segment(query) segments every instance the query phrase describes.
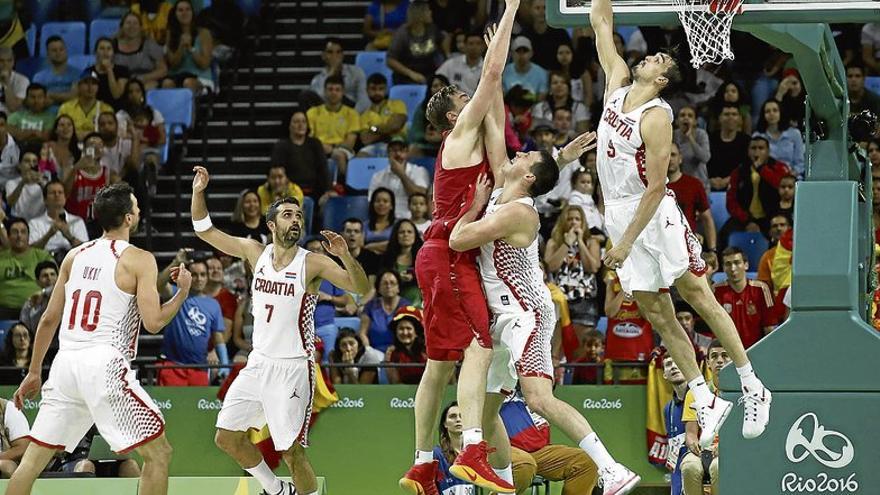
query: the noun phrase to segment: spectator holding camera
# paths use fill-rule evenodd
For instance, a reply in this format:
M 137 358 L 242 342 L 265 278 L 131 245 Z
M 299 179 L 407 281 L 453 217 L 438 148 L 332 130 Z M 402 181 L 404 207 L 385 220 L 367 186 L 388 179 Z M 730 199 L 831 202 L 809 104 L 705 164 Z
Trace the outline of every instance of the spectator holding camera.
M 44 176 L 39 172 L 37 155 L 32 152 L 25 152 L 22 156 L 21 161 L 18 166 L 20 176 L 6 182 L 5 187 L 7 204 L 11 207 L 11 215 L 29 220 L 42 215 L 46 209 L 43 200 L 42 188 L 45 181 Z
M 91 208 L 98 191 L 102 188 L 118 181 L 117 176 L 101 163 L 104 152 L 104 144 L 102 136 L 96 132 L 92 132 L 83 139 L 84 150 L 81 157 L 72 168 L 66 170 L 63 181 L 67 198 L 66 210 L 86 220 L 90 238 L 100 237 L 100 228 L 93 218 Z
M 89 239 L 84 219 L 65 210 L 67 199 L 63 183 L 57 179 L 49 182 L 42 189 L 43 198 L 46 208 L 46 213 L 29 221 L 30 234 L 29 239 L 31 246 L 44 249 L 51 252 L 66 252 Z
M 180 310 L 164 330 L 162 353 L 164 360 L 162 364 L 175 366 L 184 365 L 229 365 L 229 360 L 224 338 L 225 329 L 223 316 L 219 302 L 205 293 L 208 280 L 208 270 L 206 262 L 201 259 L 193 260 L 191 250 L 181 249 L 169 265 L 159 273 L 157 283 L 159 294 L 165 299 L 171 299 L 178 289 L 170 283 L 172 269 L 184 263 L 192 274 L 193 281 L 189 293 Z M 163 368 L 158 370 L 158 385 L 163 386 L 209 386 L 209 370 L 189 368 Z M 225 376 L 228 372 L 225 368 L 221 368 L 219 375 Z M 215 349 L 208 351 L 211 341 Z

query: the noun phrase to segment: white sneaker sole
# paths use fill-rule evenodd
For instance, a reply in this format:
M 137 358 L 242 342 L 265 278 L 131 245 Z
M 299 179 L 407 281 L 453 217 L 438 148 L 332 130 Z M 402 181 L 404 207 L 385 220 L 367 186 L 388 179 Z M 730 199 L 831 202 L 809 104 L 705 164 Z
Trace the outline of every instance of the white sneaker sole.
M 639 475 L 632 473 L 632 477 L 624 483 L 624 485 L 616 491 L 603 495 L 625 495 L 629 493 L 640 483 L 641 479 Z
M 705 431 L 701 433 L 699 441 L 700 447 L 705 450 L 711 447 L 715 437 L 718 433 L 732 410 L 733 404 L 728 401 L 714 429 L 709 436 Z

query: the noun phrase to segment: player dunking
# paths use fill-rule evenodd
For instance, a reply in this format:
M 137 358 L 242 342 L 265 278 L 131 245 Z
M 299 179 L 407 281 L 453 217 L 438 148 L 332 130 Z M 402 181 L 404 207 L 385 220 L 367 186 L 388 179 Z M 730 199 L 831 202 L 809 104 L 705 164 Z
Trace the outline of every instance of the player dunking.
M 732 403 L 713 396 L 699 372 L 692 345 L 676 318 L 668 289 L 673 283 L 681 295 L 705 320 L 731 356 L 741 379 L 745 411 L 742 433 L 745 438 L 754 438 L 762 434 L 769 420 L 771 393 L 763 385 L 753 370 L 732 320 L 715 299 L 705 279 L 705 264 L 700 256 L 700 245 L 678 207 L 673 193 L 665 188 L 672 138 L 672 109 L 659 95 L 670 85 L 681 79 L 676 60 L 663 52 L 648 56 L 634 68 L 632 84 L 629 68 L 616 51 L 612 36 L 612 10 L 610 0 L 593 0 L 590 21 L 595 32 L 600 63 L 607 76 L 604 101 L 605 106 L 598 130 L 598 171 L 605 202 L 606 225 L 614 247 L 603 257 L 606 265 L 616 270 L 624 291 L 633 295 L 644 315 L 663 338 L 672 357 L 686 378 L 693 393 L 701 432 L 700 441 L 704 448 L 709 446 L 731 409 Z
M 324 279 L 349 292 L 363 294 L 369 291 L 370 283 L 362 268 L 350 254 L 343 238 L 332 231 L 322 231 L 325 250 L 342 261 L 343 267 L 324 255 L 309 252 L 296 245 L 302 234 L 303 212 L 293 198 L 278 199 L 269 208 L 266 218 L 273 242 L 266 246 L 255 240 L 233 237 L 212 226 L 206 206 L 204 192 L 210 179 L 205 167 L 195 167 L 191 210 L 194 230 L 199 237 L 221 251 L 245 260 L 255 275 L 252 283 L 254 328 L 253 349 L 246 365 L 229 388 L 217 421 L 216 444 L 259 481 L 267 495 L 317 494 L 317 480 L 304 451 L 308 443 L 308 426 L 311 413 L 314 385 L 314 313 L 320 282 Z M 246 434 L 250 428 L 259 428 L 268 424 L 276 448 L 283 451 L 283 457 L 299 490 L 277 478 Z
M 32 398 L 40 388 L 42 364 L 49 344 L 60 324 L 60 350 L 52 363 L 49 378 L 42 390 L 42 403 L 31 432 L 31 441 L 18 468 L 12 476 L 6 494 L 28 495 L 35 480 L 58 450 L 72 451 L 94 423 L 113 450 L 122 453 L 135 450 L 145 459 L 138 491 L 140 495 L 161 495 L 167 493 L 171 448 L 164 435 L 164 420 L 157 406 L 140 385 L 129 363 L 135 356 L 141 322 L 150 333 L 158 333 L 171 321 L 187 297 L 192 278 L 182 264 L 171 273 L 180 290 L 172 299 L 161 306 L 156 286 L 158 270 L 153 254 L 128 244 L 130 233 L 138 227 L 140 212 L 132 188 L 125 183 L 100 189 L 93 204 L 93 210 L 104 232 L 103 236 L 71 250 L 64 260 L 46 310 L 38 325 L 29 372 L 14 395 L 16 405 L 21 410 L 23 398 Z
M 433 434 L 445 388 L 459 359 L 463 359 L 457 393 L 463 426 L 463 449 L 450 470 L 454 476 L 492 491 L 511 494 L 515 489 L 513 484 L 499 477 L 488 464 L 487 444 L 483 441 L 481 423 L 485 397 L 486 375 L 491 356 L 491 337 L 489 332 L 488 313 L 475 260 L 476 252 L 457 253 L 449 249 L 448 240 L 455 223 L 471 204 L 477 175 L 491 173 L 483 136 L 484 121 L 495 94 L 501 94 L 501 75 L 507 59 L 512 28 L 520 0 L 506 0 L 504 13 L 486 53 L 478 86 L 472 98 L 454 86 L 447 86 L 436 93 L 427 104 L 426 118 L 443 133 L 444 139 L 436 159 L 434 186 L 434 220 L 425 235 L 425 242 L 416 259 L 416 276 L 424 301 L 425 331 L 428 362 L 415 396 L 415 463 L 399 482 L 401 488 L 415 495 L 436 494 L 435 478 L 437 467 L 432 453 Z

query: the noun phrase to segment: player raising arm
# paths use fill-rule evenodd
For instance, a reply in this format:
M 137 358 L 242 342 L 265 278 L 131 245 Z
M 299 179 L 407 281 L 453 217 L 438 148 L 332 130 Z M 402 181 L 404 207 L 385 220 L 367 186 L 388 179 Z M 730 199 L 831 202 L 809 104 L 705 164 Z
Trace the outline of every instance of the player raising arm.
M 660 334 L 676 364 L 687 379 L 694 396 L 703 447 L 708 447 L 728 415 L 733 404 L 712 395 L 697 367 L 692 344 L 676 319 L 668 288 L 674 284 L 681 295 L 705 320 L 731 356 L 741 379 L 745 411 L 742 433 L 745 438 L 754 438 L 762 434 L 769 420 L 771 396 L 753 370 L 732 320 L 716 300 L 705 279 L 706 266 L 700 255 L 701 247 L 676 203 L 674 193 L 666 189 L 672 134 L 672 109 L 661 96 L 682 79 L 677 63 L 669 54 L 659 52 L 648 56 L 634 67 L 630 86 L 630 72 L 615 51 L 612 38 L 612 12 L 609 0 L 596 0 L 592 2 L 591 22 L 595 31 L 600 61 L 609 81 L 598 131 L 597 167 L 605 201 L 606 226 L 614 247 L 604 255 L 604 264 L 617 271 L 623 290 L 635 298 L 643 314 Z
M 217 249 L 246 261 L 255 275 L 251 286 L 254 323 L 253 348 L 246 365 L 229 388 L 217 421 L 216 444 L 260 482 L 267 495 L 317 494 L 317 480 L 303 448 L 308 444 L 308 426 L 313 402 L 315 338 L 314 313 L 319 287 L 323 278 L 346 291 L 362 295 L 370 291 L 370 283 L 362 267 L 350 254 L 343 236 L 330 231 L 322 231 L 326 251 L 340 259 L 343 267 L 325 255 L 309 252 L 297 245 L 303 232 L 303 211 L 294 198 L 283 198 L 275 201 L 267 210 L 267 224 L 272 235 L 272 243 L 266 246 L 254 240 L 230 236 L 213 226 L 207 211 L 204 194 L 210 176 L 204 167 L 194 167 L 191 211 L 196 235 Z M 250 428 L 258 429 L 268 424 L 273 441 L 289 468 L 297 488 L 278 479 L 246 435 Z
M 157 265 L 153 254 L 128 244 L 129 236 L 138 226 L 140 211 L 130 186 L 121 183 L 100 189 L 94 202 L 94 212 L 104 231 L 103 236 L 73 249 L 64 260 L 46 310 L 38 325 L 29 372 L 14 395 L 16 406 L 21 410 L 23 398 L 33 398 L 40 389 L 42 367 L 46 352 L 60 323 L 65 325 L 59 337 L 60 349 L 52 364 L 48 381 L 43 389 L 41 406 L 31 432 L 31 442 L 5 493 L 16 495 L 29 494 L 34 481 L 59 449 L 73 450 L 94 423 L 114 451 L 121 453 L 136 450 L 144 459 L 139 490 L 140 495 L 162 495 L 166 494 L 171 448 L 164 434 L 164 420 L 157 406 L 141 386 L 129 362 L 135 357 L 141 320 L 150 333 L 158 333 L 176 314 L 189 292 L 192 277 L 182 265 L 172 270 L 172 278 L 181 290 L 162 306 L 156 289 Z

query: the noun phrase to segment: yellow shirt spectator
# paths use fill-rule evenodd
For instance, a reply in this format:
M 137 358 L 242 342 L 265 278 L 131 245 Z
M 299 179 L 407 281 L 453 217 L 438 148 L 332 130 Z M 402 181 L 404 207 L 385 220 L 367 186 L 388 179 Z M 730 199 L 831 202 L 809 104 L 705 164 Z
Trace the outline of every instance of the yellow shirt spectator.
M 75 98 L 62 104 L 59 109 L 56 115 L 68 115 L 74 122 L 77 137 L 81 140 L 88 134 L 99 130 L 97 125 L 99 113 L 106 112 L 114 112 L 112 106 L 97 99 L 94 105 L 87 109 L 80 105 L 79 99 Z
M 372 105 L 361 114 L 361 127 L 366 130 L 372 126 L 379 127 L 385 125 L 393 115 L 402 115 L 405 119 L 407 115 L 407 111 L 405 103 L 400 100 L 386 99 L 378 105 Z M 395 136 L 405 137 L 405 124 Z
M 343 105 L 335 112 L 328 109 L 326 105 L 311 107 L 307 112 L 307 116 L 312 135 L 326 145 L 336 146 L 344 143 L 350 134 L 359 132 L 361 128 L 360 117 L 354 108 Z
M 304 200 L 304 196 L 300 187 L 296 184 L 289 181 L 288 186 L 287 193 L 283 195 L 273 195 L 266 183 L 258 187 L 257 193 L 260 199 L 261 205 L 261 214 L 266 215 L 270 205 L 277 199 L 281 197 L 291 197 L 295 199 L 302 205 Z

